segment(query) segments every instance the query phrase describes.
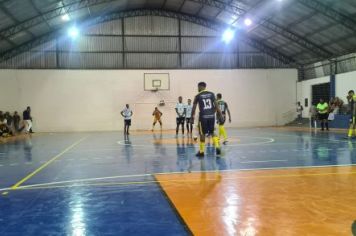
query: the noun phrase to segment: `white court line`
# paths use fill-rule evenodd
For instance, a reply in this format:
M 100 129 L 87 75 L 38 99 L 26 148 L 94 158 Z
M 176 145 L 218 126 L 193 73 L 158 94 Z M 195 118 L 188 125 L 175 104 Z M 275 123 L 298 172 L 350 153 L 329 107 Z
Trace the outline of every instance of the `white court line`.
M 244 146 L 261 145 L 273 143 L 275 142 L 275 139 L 268 137 L 248 136 L 232 136 L 229 138 L 252 138 L 265 140 L 266 141 L 256 142 L 247 143 L 235 144 L 228 144 L 229 147 Z M 140 147 L 154 147 L 154 145 L 136 144 L 129 143 L 131 144 L 124 143 L 127 141 L 123 140 L 121 140 L 117 142 L 119 145 L 125 146 Z M 174 144 L 170 145 L 166 145 L 165 148 L 176 148 L 176 145 Z M 186 147 L 184 147 L 188 149 L 191 148 L 195 148 L 195 146 L 191 146 L 189 144 L 185 144 Z M 150 139 L 139 139 L 136 141 L 150 141 Z M 160 145 L 158 146 L 164 146 L 162 145 L 164 144 Z
M 261 163 L 276 162 L 286 162 L 289 160 L 267 160 L 263 161 L 251 161 L 239 162 L 244 164 L 249 163 Z
M 19 190 L 34 187 L 47 186 L 64 183 L 68 183 L 85 182 L 93 180 L 93 181 L 97 180 L 114 179 L 121 178 L 140 177 L 144 177 L 158 175 L 169 175 L 176 174 L 199 173 L 211 173 L 222 172 L 224 173 L 240 171 L 244 172 L 247 171 L 270 170 L 281 170 L 286 169 L 284 170 L 293 169 L 304 169 L 319 168 L 342 167 L 349 167 L 356 166 L 356 164 L 342 164 L 338 165 L 332 165 L 310 166 L 304 166 L 282 167 L 278 167 L 256 168 L 233 169 L 225 170 L 215 170 L 201 171 L 179 172 L 165 172 L 145 174 L 129 175 L 114 176 L 94 178 L 82 179 L 71 180 L 65 181 L 54 182 L 42 183 L 43 184 L 26 185 L 20 186 L 16 189 Z M 6 191 L 11 190 L 11 187 L 7 187 L 9 188 L 4 188 L 0 189 L 0 191 Z
M 64 181 L 53 182 L 40 184 L 27 185 L 21 186 L 17 189 L 23 188 L 27 188 L 43 186 L 60 184 L 67 183 L 85 182 L 92 181 L 104 180 L 113 179 L 125 178 L 140 177 L 150 176 L 154 175 L 154 173 L 152 174 L 147 174 L 129 175 L 114 176 L 104 177 L 93 178 L 81 179 Z
M 325 138 L 315 137 L 310 136 L 312 135 L 303 135 L 303 138 L 308 138 L 318 140 L 328 141 L 335 142 L 342 142 L 347 143 L 350 141 L 346 140 L 333 140 Z M 283 136 L 290 137 L 294 137 L 299 138 L 299 136 L 295 135 L 282 134 L 278 133 L 273 133 L 275 134 L 271 134 L 274 136 L 278 136 L 283 137 Z M 270 133 L 262 132 L 263 133 L 269 135 L 271 135 Z M 307 134 L 307 131 L 301 133 L 306 134 Z

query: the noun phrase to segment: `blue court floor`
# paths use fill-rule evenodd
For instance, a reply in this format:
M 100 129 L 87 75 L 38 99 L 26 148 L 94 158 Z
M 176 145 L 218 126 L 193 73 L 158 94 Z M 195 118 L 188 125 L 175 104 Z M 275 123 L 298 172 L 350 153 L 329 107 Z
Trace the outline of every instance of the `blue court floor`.
M 356 164 L 356 140 L 345 140 L 345 134 L 298 131 L 289 131 L 285 129 L 263 128 L 252 129 L 228 129 L 230 142 L 225 146 L 221 157 L 217 158 L 212 147 L 207 145 L 206 157 L 202 160 L 195 157 L 198 146 L 192 139 L 180 136 L 176 139 L 172 132 L 141 132 L 133 133 L 126 139 L 121 132 L 75 133 L 42 133 L 17 141 L 0 144 L 0 235 L 190 235 L 191 232 L 156 179 L 154 174 L 183 172 L 188 173 L 212 171 L 235 171 L 265 169 L 310 168 L 328 166 L 348 166 Z

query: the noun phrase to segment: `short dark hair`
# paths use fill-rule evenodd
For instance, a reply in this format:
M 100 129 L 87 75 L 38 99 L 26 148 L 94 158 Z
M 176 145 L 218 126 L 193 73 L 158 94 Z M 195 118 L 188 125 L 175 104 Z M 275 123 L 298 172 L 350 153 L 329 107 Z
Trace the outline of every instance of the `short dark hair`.
M 354 90 L 351 90 L 347 93 L 354 93 Z
M 222 98 L 222 94 L 220 93 L 218 93 L 217 96 L 217 98 Z
M 200 87 L 206 87 L 206 83 L 204 82 L 199 82 L 198 85 Z

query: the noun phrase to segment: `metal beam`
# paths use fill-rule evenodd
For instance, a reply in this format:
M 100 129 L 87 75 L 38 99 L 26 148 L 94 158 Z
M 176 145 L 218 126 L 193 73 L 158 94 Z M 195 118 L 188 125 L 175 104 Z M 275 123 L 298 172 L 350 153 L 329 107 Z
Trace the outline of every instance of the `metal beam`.
M 80 0 L 57 8 L 43 13 L 42 15 L 39 15 L 22 22 L 20 22 L 14 26 L 9 27 L 0 31 L 0 36 L 7 38 L 21 31 L 23 31 L 32 27 L 39 24 L 43 23 L 43 19 L 48 21 L 55 18 L 65 14 L 77 11 L 81 9 L 100 4 L 113 2 L 118 0 Z
M 332 53 L 303 37 L 297 34 L 266 19 L 255 19 L 257 20 L 259 25 L 261 25 L 271 31 L 283 36 L 284 37 L 311 51 L 315 54 L 322 57 L 327 58 L 331 57 Z M 226 3 L 213 4 L 212 2 L 216 2 L 217 1 L 207 0 L 193 0 L 195 1 L 204 2 L 204 4 L 212 6 L 226 11 L 239 16 L 246 13 L 246 11 L 241 8 L 233 8 L 235 7 Z
M 328 58 L 332 56 L 333 54 L 327 50 L 316 44 L 303 37 L 300 36 L 289 30 L 275 24 L 274 24 L 268 20 L 261 22 L 261 25 L 274 32 L 281 35 L 295 43 L 309 50 L 315 54 L 324 58 Z
M 217 8 L 221 10 L 227 11 L 231 12 L 236 15 L 240 15 L 246 12 L 243 7 L 245 5 L 233 3 L 230 1 L 230 3 L 227 3 L 220 0 L 190 0 L 190 1 L 199 3 Z
M 197 24 L 218 31 L 220 31 L 228 26 L 226 24 L 210 21 L 205 19 L 190 15 L 177 12 L 170 11 L 166 11 L 161 9 L 139 9 L 137 10 L 132 10 L 128 11 L 116 12 L 85 21 L 83 21 L 86 26 L 93 25 L 110 21 L 129 17 L 146 16 L 146 15 L 168 17 L 182 20 Z M 244 32 L 240 32 L 239 35 L 240 39 L 263 52 L 277 59 L 286 64 L 292 64 L 297 63 L 293 59 L 285 55 L 277 50 L 266 45 L 261 41 L 250 36 L 245 34 Z M 50 40 L 61 36 L 64 33 L 60 30 L 49 33 L 41 37 L 37 38 L 18 47 L 14 49 L 10 50 L 6 52 L 1 55 L 1 62 L 21 53 Z M 86 24 L 87 21 L 90 24 Z
M 50 29 L 52 28 L 48 22 L 43 16 L 41 11 L 40 10 L 33 1 L 34 0 L 29 0 L 32 6 L 35 10 L 37 13 L 37 14 L 41 16 L 43 20 L 49 28 Z
M 334 9 L 327 4 L 318 0 L 296 0 L 305 6 L 314 10 L 330 18 L 355 32 L 356 32 L 356 20 L 350 16 L 342 13 Z
M 0 32 L 0 38 L 7 38 L 19 32 L 27 29 L 48 20 L 52 19 L 61 15 L 100 4 L 113 2 L 118 0 L 80 0 L 44 13 L 41 15 L 37 16 L 1 31 Z M 275 24 L 267 20 L 261 19 L 259 24 L 268 29 L 278 34 L 283 36 L 288 39 L 293 41 L 310 51 L 319 56 L 329 58 L 332 54 L 325 49 L 301 36 Z M 244 9 L 245 5 L 239 2 L 228 2 L 220 0 L 189 0 L 191 1 L 214 7 L 224 11 L 227 11 L 235 15 L 240 16 L 247 12 Z M 314 2 L 317 0 L 297 0 L 304 2 Z M 183 0 L 180 9 L 182 8 L 186 0 Z M 260 40 L 261 43 L 264 40 Z
M 0 2 L 0 9 L 14 22 L 15 22 L 16 25 L 20 23 L 19 22 L 6 8 L 2 2 Z M 23 30 L 27 33 L 32 37 L 34 38 L 35 36 L 33 33 L 27 30 Z M 11 41 L 13 41 L 8 37 L 10 36 L 6 36 L 0 35 L 0 37 L 5 38 L 6 38 Z

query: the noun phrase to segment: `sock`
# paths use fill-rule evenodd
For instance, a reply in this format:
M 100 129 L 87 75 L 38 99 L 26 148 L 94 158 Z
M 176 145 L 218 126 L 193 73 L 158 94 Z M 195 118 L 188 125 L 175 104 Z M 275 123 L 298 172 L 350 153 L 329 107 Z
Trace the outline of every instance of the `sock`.
M 224 125 L 220 125 L 219 128 L 219 136 L 223 136 L 225 142 L 227 139 L 227 135 Z
M 353 129 L 351 127 L 348 132 L 348 137 L 352 137 L 353 135 Z M 356 130 L 355 129 L 355 131 L 356 131 Z
M 213 141 L 215 148 L 220 148 L 219 138 L 216 136 L 215 136 L 211 139 L 213 139 Z
M 205 149 L 205 142 L 200 142 L 199 151 L 200 153 L 204 153 Z

